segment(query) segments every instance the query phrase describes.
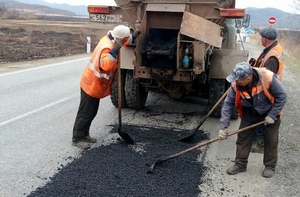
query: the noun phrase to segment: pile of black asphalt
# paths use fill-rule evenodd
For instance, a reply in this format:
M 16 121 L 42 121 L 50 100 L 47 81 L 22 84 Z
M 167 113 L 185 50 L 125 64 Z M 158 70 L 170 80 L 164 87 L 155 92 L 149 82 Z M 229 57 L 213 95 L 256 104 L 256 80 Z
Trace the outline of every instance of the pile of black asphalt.
M 153 128 L 148 128 L 129 125 L 123 125 L 122 130 L 128 133 L 135 141 L 135 145 L 127 145 L 124 141 L 120 140 L 116 143 L 105 146 L 99 146 L 83 152 L 81 156 L 59 170 L 50 180 L 46 185 L 38 188 L 27 196 L 32 197 L 73 197 L 77 196 L 118 197 L 143 197 L 148 196 L 171 197 L 187 197 L 198 196 L 202 192 L 197 188 L 201 182 L 201 178 L 207 169 L 203 164 L 205 153 L 205 147 L 199 149 L 169 160 L 157 165 L 152 173 L 147 173 L 150 166 L 157 160 L 174 154 L 180 152 L 197 144 L 202 141 L 207 140 L 208 136 L 203 132 L 199 131 L 191 143 L 178 142 L 179 136 L 188 135 L 192 131 L 177 131 Z M 137 150 L 140 145 L 143 145 L 140 151 Z

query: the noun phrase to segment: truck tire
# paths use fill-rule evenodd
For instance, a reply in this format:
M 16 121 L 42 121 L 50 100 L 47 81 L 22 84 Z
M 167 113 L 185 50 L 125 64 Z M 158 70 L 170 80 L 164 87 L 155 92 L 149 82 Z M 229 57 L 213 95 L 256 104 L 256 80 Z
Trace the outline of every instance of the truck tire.
M 112 93 L 110 97 L 111 99 L 112 104 L 116 107 L 118 107 L 118 72 L 116 72 L 113 83 L 111 89 L 112 87 Z M 122 95 L 121 94 L 122 101 L 121 105 L 122 104 L 121 108 L 126 108 L 127 106 L 126 98 L 125 93 L 124 87 L 125 85 L 126 70 L 125 69 L 121 69 L 121 77 Z
M 225 80 L 221 79 L 211 79 L 209 86 L 209 98 L 208 102 L 210 109 L 218 102 L 219 98 L 223 95 L 226 90 L 225 89 Z M 223 103 L 223 100 L 215 109 L 211 114 L 212 117 L 221 117 L 221 111 Z
M 144 107 L 148 94 L 148 90 L 139 83 L 139 80 L 134 78 L 133 75 L 133 71 L 131 70 L 127 70 L 127 72 L 125 80 L 125 88 L 124 86 L 125 91 L 125 95 L 127 103 L 127 106 L 130 108 L 136 109 L 140 109 Z
M 209 107 L 212 108 L 222 96 L 225 92 L 230 86 L 230 84 L 224 79 L 211 79 L 210 85 L 209 88 Z M 221 116 L 221 112 L 224 99 L 216 108 L 212 113 L 211 116 L 220 118 Z M 232 113 L 231 118 L 232 119 L 238 119 L 238 113 L 236 107 Z

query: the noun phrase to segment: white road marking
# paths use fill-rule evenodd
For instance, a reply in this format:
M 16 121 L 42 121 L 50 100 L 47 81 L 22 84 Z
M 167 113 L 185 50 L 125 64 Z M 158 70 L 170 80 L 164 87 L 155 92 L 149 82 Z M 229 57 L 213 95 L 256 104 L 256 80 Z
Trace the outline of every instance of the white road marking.
M 75 95 L 74 95 L 70 97 L 65 98 L 49 104 L 37 109 L 30 111 L 26 113 L 10 119 L 6 121 L 0 123 L 0 126 L 2 126 L 18 120 L 26 117 L 43 110 L 47 108 L 51 107 L 55 105 L 66 101 L 75 97 L 78 97 L 78 94 L 77 94 Z
M 16 71 L 12 72 L 11 72 L 0 74 L 0 77 L 9 76 L 15 74 L 27 72 L 37 70 L 46 68 L 51 67 L 58 66 L 64 64 L 71 63 L 84 60 L 87 60 L 91 57 L 86 57 L 88 58 L 84 58 L 73 60 L 57 63 L 46 65 L 48 66 L 43 66 L 37 67 L 21 70 Z

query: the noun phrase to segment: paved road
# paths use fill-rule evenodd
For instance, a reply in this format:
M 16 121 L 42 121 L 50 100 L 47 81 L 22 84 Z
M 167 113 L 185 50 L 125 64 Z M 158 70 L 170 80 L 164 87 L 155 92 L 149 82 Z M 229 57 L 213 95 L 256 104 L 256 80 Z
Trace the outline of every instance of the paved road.
M 22 63 L 0 68 L 0 101 L 0 129 L 1 143 L 0 153 L 1 157 L 0 164 L 0 196 L 20 196 L 24 193 L 26 194 L 37 186 L 42 184 L 50 177 L 54 174 L 58 166 L 64 165 L 65 158 L 71 158 L 78 155 L 78 150 L 74 149 L 70 146 L 71 130 L 74 120 L 79 97 L 79 89 L 78 82 L 81 73 L 87 60 L 87 56 L 79 56 L 74 60 L 70 58 L 46 60 L 32 63 Z

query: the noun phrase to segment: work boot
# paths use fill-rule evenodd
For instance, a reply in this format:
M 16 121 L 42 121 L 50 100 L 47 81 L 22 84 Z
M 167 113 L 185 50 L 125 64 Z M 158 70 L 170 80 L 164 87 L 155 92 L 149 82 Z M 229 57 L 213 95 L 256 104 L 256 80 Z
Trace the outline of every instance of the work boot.
M 275 173 L 275 169 L 274 168 L 266 167 L 265 168 L 263 172 L 262 171 L 262 176 L 266 178 L 271 178 Z
M 91 144 L 87 142 L 84 140 L 79 140 L 75 141 L 72 141 L 72 145 L 78 147 L 79 149 L 86 150 L 91 148 Z
M 246 170 L 246 168 L 244 167 L 240 167 L 236 165 L 234 165 L 234 166 L 228 169 L 227 168 L 227 172 L 226 170 L 227 174 L 232 175 L 234 175 L 240 172 L 245 172 Z
M 97 140 L 96 139 L 91 137 L 89 135 L 84 137 L 84 141 L 88 143 L 92 143 L 92 144 L 97 142 Z

